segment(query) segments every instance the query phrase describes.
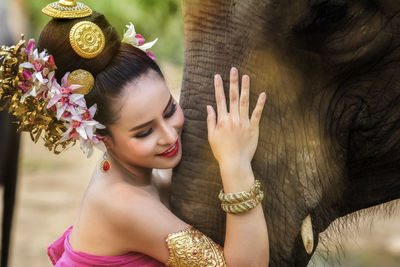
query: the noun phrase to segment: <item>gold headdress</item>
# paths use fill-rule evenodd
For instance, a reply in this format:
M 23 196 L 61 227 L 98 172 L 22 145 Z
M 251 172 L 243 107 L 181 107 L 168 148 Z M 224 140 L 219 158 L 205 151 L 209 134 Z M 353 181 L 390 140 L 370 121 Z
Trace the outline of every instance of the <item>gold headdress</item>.
M 101 54 L 105 46 L 105 37 L 100 27 L 94 23 L 89 21 L 80 21 L 71 28 L 69 35 L 70 44 L 73 49 L 80 57 L 88 59 L 94 58 Z M 54 18 L 71 19 L 88 17 L 92 14 L 92 10 L 84 4 L 73 0 L 59 0 L 61 1 L 51 3 L 41 10 L 43 13 Z M 89 72 L 82 70 L 78 70 L 78 73 L 74 72 L 72 76 L 75 83 L 82 85 L 82 87 L 79 92 L 83 94 L 89 93 L 94 84 L 94 78 Z
M 104 151 L 104 145 L 101 141 L 102 137 L 95 135 L 96 129 L 101 129 L 105 127 L 93 119 L 97 106 L 87 107 L 83 94 L 76 93 L 75 90 L 82 89 L 81 81 L 85 79 L 85 71 L 75 71 L 75 75 L 67 73 L 59 84 L 55 78 L 56 66 L 53 57 L 44 51 L 40 53 L 35 48 L 35 41 L 31 39 L 26 47 L 23 38 L 18 44 L 10 47 L 2 46 L 0 52 L 0 93 L 0 99 L 6 103 L 1 109 L 8 109 L 8 112 L 16 116 L 19 132 L 24 131 L 29 132 L 34 142 L 38 141 L 41 136 L 47 148 L 57 154 L 79 140 L 83 151 L 90 156 L 95 145 Z M 77 83 L 73 82 L 76 77 L 82 77 Z
M 45 51 L 39 52 L 35 47 L 35 42 L 32 38 L 26 46 L 23 37 L 17 45 L 9 47 L 3 45 L 0 50 L 0 100 L 4 104 L 0 109 L 8 109 L 8 112 L 16 116 L 20 132 L 25 131 L 29 132 L 34 142 L 38 141 L 41 136 L 49 150 L 53 150 L 56 154 L 73 144 L 79 139 L 83 151 L 90 156 L 94 145 L 105 151 L 101 136 L 96 135 L 96 129 L 106 128 L 93 119 L 97 108 L 96 104 L 89 108 L 86 105 L 84 95 L 90 92 L 94 85 L 94 78 L 90 72 L 80 69 L 65 74 L 60 84 L 55 78 L 56 65 L 52 56 Z M 69 35 L 71 46 L 77 54 L 83 58 L 93 58 L 101 54 L 106 44 L 103 32 L 95 23 L 87 21 L 80 21 L 73 26 Z M 50 4 L 43 9 L 44 13 L 55 18 L 70 19 L 86 17 L 92 15 L 92 10 L 82 3 L 65 0 L 61 0 Z M 122 41 L 128 43 L 141 49 L 154 59 L 153 55 L 147 51 L 157 40 L 144 44 L 144 38 L 135 32 L 133 24 L 130 23 Z
M 89 93 L 94 84 L 94 77 L 87 71 L 79 69 L 65 75 L 60 84 L 55 79 L 56 66 L 53 57 L 45 51 L 39 53 L 35 46 L 34 40 L 30 40 L 26 47 L 23 38 L 16 46 L 9 47 L 3 46 L 0 51 L 0 99 L 6 104 L 0 109 L 8 109 L 8 112 L 16 116 L 19 127 L 18 131 L 26 131 L 30 133 L 33 141 L 37 142 L 41 136 L 49 150 L 53 150 L 56 154 L 80 140 L 82 150 L 90 156 L 95 145 L 104 151 L 104 145 L 101 141 L 102 137 L 95 134 L 96 130 L 105 127 L 93 119 L 97 106 L 87 107 L 83 94 Z M 81 57 L 92 58 L 100 54 L 105 47 L 105 38 L 100 28 L 92 22 L 84 21 L 78 23 L 71 29 L 70 38 L 72 47 Z M 86 17 L 92 15 L 92 10 L 83 4 L 72 1 L 63 0 L 50 4 L 43 9 L 44 13 L 56 18 L 70 19 Z
M 91 15 L 92 14 L 92 10 L 84 4 L 79 2 L 77 2 L 74 0 L 59 0 L 61 1 L 51 3 L 44 8 L 42 10 L 43 13 L 54 18 L 63 18 L 70 19 L 87 17 Z

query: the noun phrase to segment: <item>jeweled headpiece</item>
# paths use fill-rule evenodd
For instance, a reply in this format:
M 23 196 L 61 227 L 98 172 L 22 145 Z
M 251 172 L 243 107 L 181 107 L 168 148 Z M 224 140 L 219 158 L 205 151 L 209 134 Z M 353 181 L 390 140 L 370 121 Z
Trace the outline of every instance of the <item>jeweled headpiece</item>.
M 17 118 L 18 132 L 29 132 L 33 141 L 37 142 L 41 137 L 44 141 L 46 147 L 57 154 L 80 140 L 81 149 L 90 156 L 93 151 L 93 145 L 104 151 L 105 149 L 101 136 L 96 135 L 96 130 L 106 128 L 93 119 L 97 108 L 96 103 L 88 109 L 84 96 L 94 87 L 94 77 L 90 72 L 80 69 L 65 74 L 60 84 L 55 77 L 56 65 L 53 56 L 44 51 L 40 52 L 35 48 L 35 42 L 32 38 L 26 46 L 23 36 L 21 40 L 17 45 L 9 47 L 3 45 L 0 50 L 0 99 L 4 104 L 0 110 L 6 109 Z M 80 21 L 73 26 L 70 32 L 70 38 L 71 46 L 77 54 L 84 58 L 94 58 L 102 52 L 106 44 L 102 30 L 94 23 L 87 21 Z M 62 0 L 51 4 L 43 9 L 44 13 L 56 18 L 71 19 L 89 16 L 93 13 L 86 5 L 72 1 Z M 157 39 L 150 43 L 144 44 L 144 38 L 135 32 L 134 25 L 130 23 L 122 41 L 130 44 L 144 51 L 154 60 L 153 55 L 146 50 L 153 46 Z
M 92 14 L 92 10 L 84 4 L 79 2 L 77 2 L 74 0 L 59 0 L 61 1 L 51 3 L 44 8 L 42 10 L 43 13 L 54 18 L 65 18 L 70 19 L 87 17 L 91 15 Z

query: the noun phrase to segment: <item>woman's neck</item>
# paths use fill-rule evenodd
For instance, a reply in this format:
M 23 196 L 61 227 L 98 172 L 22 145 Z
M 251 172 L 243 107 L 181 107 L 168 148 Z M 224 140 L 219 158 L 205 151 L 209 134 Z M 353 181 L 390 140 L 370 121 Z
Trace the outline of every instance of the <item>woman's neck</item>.
M 129 180 L 129 182 L 133 182 L 135 185 L 140 186 L 146 186 L 151 184 L 152 180 L 152 174 L 153 168 L 149 168 L 134 166 L 125 163 L 117 158 L 113 153 L 107 152 L 107 158 L 110 162 L 112 167 L 111 166 L 112 171 L 121 177 L 123 177 Z

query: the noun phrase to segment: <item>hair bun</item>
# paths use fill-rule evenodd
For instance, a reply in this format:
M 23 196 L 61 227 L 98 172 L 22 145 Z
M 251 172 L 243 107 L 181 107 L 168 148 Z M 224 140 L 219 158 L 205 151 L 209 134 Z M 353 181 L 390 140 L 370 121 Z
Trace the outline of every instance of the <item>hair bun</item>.
M 67 19 L 53 18 L 44 28 L 41 33 L 38 44 L 39 51 L 46 49 L 54 58 L 58 68 L 56 72 L 56 78 L 60 79 L 66 72 L 70 72 L 77 69 L 85 69 L 95 76 L 106 67 L 117 52 L 121 44 L 121 40 L 115 28 L 110 25 L 110 24 L 103 15 L 93 10 L 93 14 L 87 17 L 74 19 Z M 93 23 L 98 26 L 104 36 L 104 48 L 99 54 L 92 58 L 84 58 L 75 51 L 70 42 L 69 36 L 72 28 L 78 23 L 83 21 L 87 21 Z

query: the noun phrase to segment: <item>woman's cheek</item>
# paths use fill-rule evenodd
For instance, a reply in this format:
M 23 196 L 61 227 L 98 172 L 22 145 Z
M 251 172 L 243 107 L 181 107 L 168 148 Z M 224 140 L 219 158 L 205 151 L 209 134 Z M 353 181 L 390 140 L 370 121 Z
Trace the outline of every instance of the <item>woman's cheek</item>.
M 136 146 L 137 154 L 137 155 L 145 157 L 146 156 L 152 156 L 157 153 L 156 149 L 157 145 L 157 140 L 155 132 L 154 132 L 149 136 L 148 136 L 142 140 L 138 141 Z
M 184 116 L 183 111 L 179 105 L 178 105 L 177 109 L 176 113 L 177 111 L 177 126 L 181 128 L 183 126 L 184 122 Z

